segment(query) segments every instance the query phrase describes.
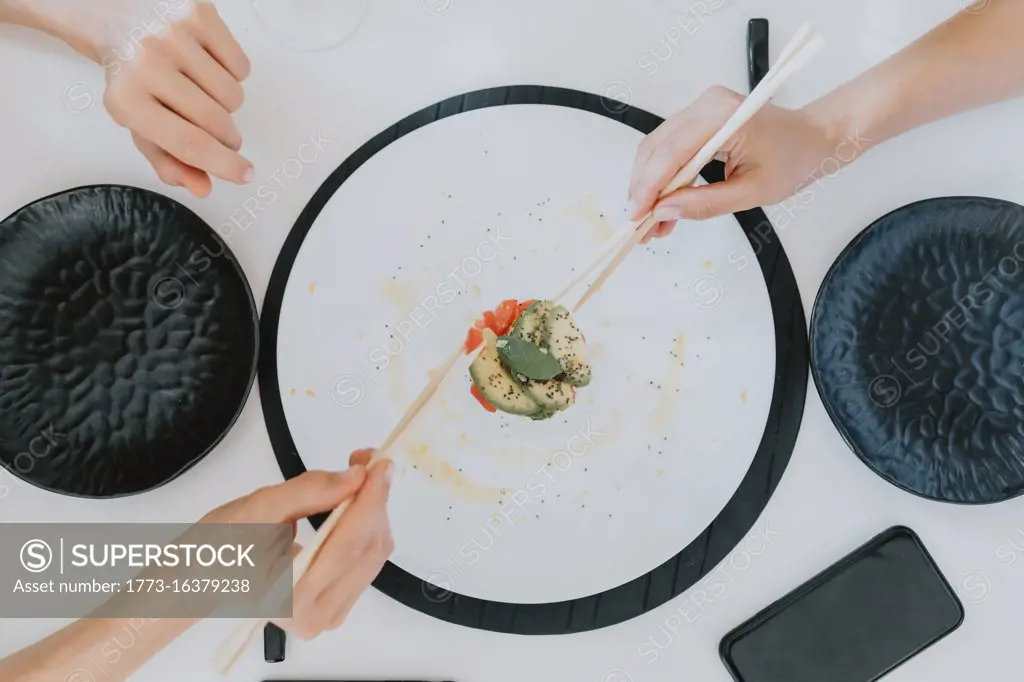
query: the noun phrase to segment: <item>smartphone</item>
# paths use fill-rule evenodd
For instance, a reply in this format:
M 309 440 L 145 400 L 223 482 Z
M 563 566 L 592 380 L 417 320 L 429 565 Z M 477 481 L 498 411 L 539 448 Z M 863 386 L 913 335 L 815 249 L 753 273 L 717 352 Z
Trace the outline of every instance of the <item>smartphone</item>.
M 736 682 L 873 682 L 957 629 L 964 620 L 963 605 L 917 536 L 910 528 L 898 526 L 888 529 L 727 634 L 721 641 L 720 654 L 725 665 Z

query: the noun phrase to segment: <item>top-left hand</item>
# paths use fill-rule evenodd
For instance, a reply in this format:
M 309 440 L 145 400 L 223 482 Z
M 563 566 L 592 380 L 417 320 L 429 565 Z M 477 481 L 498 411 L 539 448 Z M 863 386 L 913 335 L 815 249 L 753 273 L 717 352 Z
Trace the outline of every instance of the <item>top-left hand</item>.
M 133 141 L 165 183 L 183 187 L 199 198 L 207 196 L 212 190 L 211 175 L 237 184 L 246 184 L 254 178 L 253 165 L 240 154 L 243 139 L 231 116 L 244 102 L 242 82 L 250 73 L 250 61 L 210 2 L 179 2 L 184 8 L 178 17 L 167 17 L 167 23 L 158 33 L 142 37 L 135 55 L 122 62 L 111 45 L 100 59 L 108 80 L 103 102 L 114 121 L 131 131 Z
M 250 73 L 250 61 L 210 0 L 35 0 L 0 0 L 0 20 L 6 19 L 46 31 L 103 67 L 107 84 L 102 102 L 114 121 L 130 131 L 135 144 L 166 184 L 184 187 L 197 197 L 206 197 L 212 190 L 211 176 L 241 185 L 254 179 L 253 165 L 239 153 L 243 141 L 232 116 L 242 105 L 245 96 L 241 85 Z

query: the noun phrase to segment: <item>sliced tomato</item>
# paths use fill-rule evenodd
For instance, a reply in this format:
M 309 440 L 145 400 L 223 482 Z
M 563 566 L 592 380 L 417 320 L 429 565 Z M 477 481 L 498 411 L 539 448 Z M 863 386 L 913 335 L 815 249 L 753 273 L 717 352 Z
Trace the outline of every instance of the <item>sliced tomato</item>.
M 528 307 L 537 302 L 536 298 L 527 301 L 521 302 L 518 309 L 517 317 L 523 313 Z
M 497 410 L 490 404 L 479 390 L 474 382 L 471 386 L 471 393 L 474 397 L 487 411 L 493 413 Z
M 465 349 L 467 353 L 471 353 L 483 343 L 483 337 L 481 329 L 474 326 L 474 327 L 470 329 L 467 335 L 465 343 Z
M 482 312 L 482 318 L 477 319 L 467 335 L 466 344 L 466 352 L 472 352 L 482 343 L 482 330 L 486 328 L 490 329 L 498 336 L 506 335 L 520 316 L 523 310 L 536 300 L 531 301 L 521 304 L 515 299 L 508 299 L 501 302 L 494 312 L 490 310 Z
M 519 308 L 518 302 L 514 299 L 509 299 L 502 302 L 495 311 L 496 325 L 495 333 L 500 336 L 507 334 L 518 316 Z

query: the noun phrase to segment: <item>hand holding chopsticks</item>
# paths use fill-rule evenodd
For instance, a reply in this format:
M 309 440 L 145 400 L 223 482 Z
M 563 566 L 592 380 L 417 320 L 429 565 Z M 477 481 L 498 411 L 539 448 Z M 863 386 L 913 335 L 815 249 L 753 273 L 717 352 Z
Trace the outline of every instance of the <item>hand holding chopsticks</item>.
M 783 50 L 778 61 L 769 71 L 757 86 L 722 126 L 678 172 L 659 194 L 660 199 L 694 183 L 703 167 L 709 163 L 722 148 L 775 94 L 787 80 L 791 76 L 804 66 L 823 45 L 825 41 L 806 23 Z M 595 294 L 625 259 L 635 245 L 645 238 L 659 221 L 650 211 L 635 228 L 629 226 L 617 235 L 609 244 L 609 249 L 614 250 L 613 258 L 598 275 L 571 310 L 576 312 Z M 587 275 L 609 256 L 606 251 L 585 271 Z M 579 277 L 571 283 L 563 295 L 580 283 L 583 278 Z
M 317 555 L 349 507 L 351 500 L 346 500 L 333 510 L 326 520 L 318 529 L 312 542 L 302 550 L 294 560 L 290 586 L 286 575 L 274 585 L 264 602 L 272 608 L 285 601 L 289 589 L 294 587 L 306 574 Z M 375 450 L 367 466 L 371 467 L 387 455 L 405 430 L 428 403 L 459 360 L 467 357 L 464 347 L 461 343 L 458 349 L 438 371 L 434 372 L 430 382 L 406 412 L 380 447 Z M 252 618 L 239 621 L 215 654 L 215 661 L 221 674 L 227 674 L 256 635 L 269 621 L 264 618 Z
M 343 505 L 349 510 L 344 520 L 318 547 L 314 561 L 303 558 L 303 580 L 295 584 L 291 599 L 292 614 L 282 608 L 294 583 L 287 572 L 271 586 L 271 597 L 261 603 L 261 612 L 279 616 L 295 616 L 279 624 L 295 637 L 307 639 L 339 626 L 357 599 L 380 571 L 393 549 L 393 544 L 387 510 L 393 464 L 378 458 L 376 465 L 370 466 L 373 450 L 354 451 L 349 458 L 349 468 L 342 472 L 310 471 L 279 484 L 265 487 L 216 509 L 205 516 L 200 523 L 242 527 L 251 524 L 291 524 L 296 520 Z M 292 533 L 287 533 L 287 544 L 254 548 L 256 568 L 280 570 L 281 560 L 294 567 Z M 229 669 L 246 643 L 265 620 L 243 620 L 235 634 L 237 646 L 223 651 L 222 670 Z

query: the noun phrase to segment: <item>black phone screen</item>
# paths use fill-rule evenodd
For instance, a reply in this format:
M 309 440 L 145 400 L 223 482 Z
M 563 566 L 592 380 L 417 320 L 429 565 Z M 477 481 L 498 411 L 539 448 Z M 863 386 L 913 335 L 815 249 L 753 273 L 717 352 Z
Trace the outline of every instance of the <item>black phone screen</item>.
M 730 633 L 722 641 L 721 656 L 736 681 L 754 682 L 872 682 L 957 628 L 964 618 L 962 605 L 916 535 L 905 527 L 892 527 Z

